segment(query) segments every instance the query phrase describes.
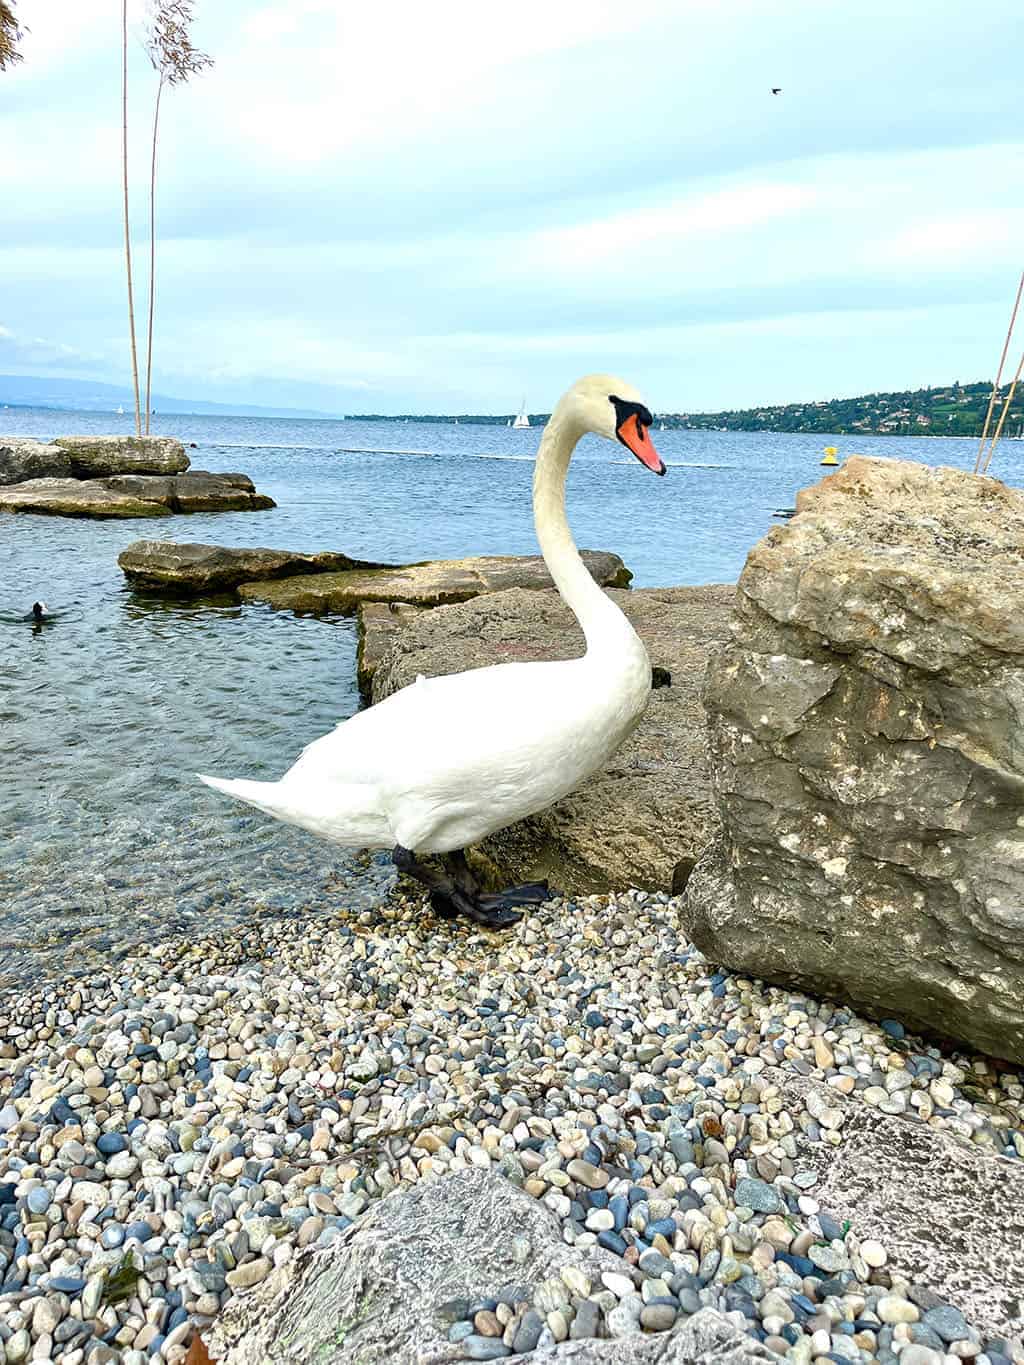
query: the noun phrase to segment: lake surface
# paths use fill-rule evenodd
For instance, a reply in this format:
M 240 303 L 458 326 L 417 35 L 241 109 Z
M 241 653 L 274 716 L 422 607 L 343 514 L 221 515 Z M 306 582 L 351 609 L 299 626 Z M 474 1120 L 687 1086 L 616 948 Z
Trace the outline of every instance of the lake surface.
M 45 974 L 88 969 L 131 943 L 171 931 L 207 931 L 268 910 L 314 913 L 373 901 L 391 878 L 389 859 L 347 854 L 230 802 L 195 782 L 195 771 L 273 779 L 288 767 L 302 747 L 356 710 L 354 622 L 342 619 L 315 620 L 223 600 L 179 604 L 130 590 L 115 563 L 120 550 L 140 537 L 340 552 L 394 562 L 472 555 L 537 553 L 530 508 L 532 461 L 541 431 L 470 425 L 176 416 L 156 419 L 154 430 L 198 445 L 190 454 L 194 468 L 245 472 L 279 503 L 275 511 L 108 522 L 0 514 L 0 989 Z M 569 476 L 569 516 L 580 546 L 618 552 L 643 586 L 733 581 L 776 508 L 790 507 L 798 488 L 817 480 L 824 436 L 666 431 L 653 436 L 669 468 L 666 479 L 653 478 L 623 449 L 590 437 L 581 444 Z M 48 436 L 131 430 L 127 416 L 0 409 L 0 434 Z M 841 456 L 858 451 L 973 468 L 975 441 L 836 437 Z M 39 629 L 18 619 L 40 597 L 61 615 Z M 1016 445 L 998 451 L 999 475 L 1021 483 Z

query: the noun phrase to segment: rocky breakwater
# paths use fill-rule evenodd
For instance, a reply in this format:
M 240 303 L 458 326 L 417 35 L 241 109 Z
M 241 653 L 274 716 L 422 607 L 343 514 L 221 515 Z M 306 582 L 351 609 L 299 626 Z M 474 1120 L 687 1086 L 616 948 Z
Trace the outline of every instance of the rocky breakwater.
M 638 730 L 596 776 L 554 806 L 488 839 L 469 856 L 492 884 L 547 878 L 562 891 L 581 893 L 635 886 L 665 891 L 680 887 L 717 828 L 705 765 L 705 724 L 699 693 L 709 652 L 726 640 L 734 586 L 711 586 L 610 592 L 646 644 L 658 683 Z M 570 611 L 555 591 L 526 592 L 515 589 L 427 612 L 366 606 L 361 610 L 360 681 L 376 702 L 422 675 L 435 676 L 503 662 L 565 659 L 583 654 L 585 641 Z
M 192 470 L 181 442 L 165 437 L 100 436 L 96 437 L 57 437 L 52 444 L 0 437 L 0 512 L 36 513 L 76 517 L 112 518 L 161 517 L 179 513 L 268 509 L 276 506 L 270 497 L 257 493 L 248 475 Z
M 739 584 L 734 638 L 711 663 L 706 689 L 713 777 L 723 836 L 697 867 L 687 892 L 686 924 L 696 944 L 714 960 L 762 977 L 805 987 L 970 1043 L 996 1056 L 1024 1062 L 1024 494 L 990 478 L 903 462 L 854 457 L 837 473 L 799 495 L 796 517 L 752 549 Z

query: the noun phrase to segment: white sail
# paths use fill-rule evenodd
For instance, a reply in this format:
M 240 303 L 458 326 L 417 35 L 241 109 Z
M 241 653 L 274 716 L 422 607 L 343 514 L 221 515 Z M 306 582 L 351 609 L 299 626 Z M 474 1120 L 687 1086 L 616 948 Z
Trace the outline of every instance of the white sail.
M 530 427 L 530 421 L 525 409 L 525 395 L 521 404 L 519 413 L 511 424 L 516 429 L 524 429 Z

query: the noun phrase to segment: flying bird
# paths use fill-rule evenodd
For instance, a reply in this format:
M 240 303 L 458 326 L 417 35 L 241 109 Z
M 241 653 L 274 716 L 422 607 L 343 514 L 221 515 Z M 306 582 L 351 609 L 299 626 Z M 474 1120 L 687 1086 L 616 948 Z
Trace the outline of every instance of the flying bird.
M 771 87 L 771 95 L 777 95 L 782 93 L 782 87 Z

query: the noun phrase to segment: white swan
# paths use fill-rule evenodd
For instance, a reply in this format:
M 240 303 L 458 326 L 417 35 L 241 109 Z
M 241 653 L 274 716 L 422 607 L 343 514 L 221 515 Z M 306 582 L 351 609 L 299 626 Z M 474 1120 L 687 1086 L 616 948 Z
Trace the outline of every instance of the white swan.
M 653 473 L 666 471 L 647 434 L 653 418 L 633 387 L 608 375 L 591 375 L 580 380 L 561 398 L 544 432 L 536 459 L 533 500 L 536 533 L 552 579 L 584 630 L 586 653 L 570 661 L 503 664 L 430 679 L 420 679 L 308 745 L 279 782 L 228 780 L 199 775 L 202 781 L 285 822 L 300 826 L 344 847 L 392 848 L 396 866 L 425 883 L 439 912 L 464 914 L 489 927 L 503 927 L 520 917 L 511 907 L 543 900 L 547 887 L 540 883 L 493 896 L 480 894 L 462 852 L 466 846 L 556 802 L 598 769 L 638 724 L 651 690 L 651 668 L 647 653 L 625 616 L 593 580 L 577 552 L 565 515 L 565 480 L 572 452 L 587 431 L 624 443 Z M 416 855 L 449 854 L 444 872 L 420 862 Z

